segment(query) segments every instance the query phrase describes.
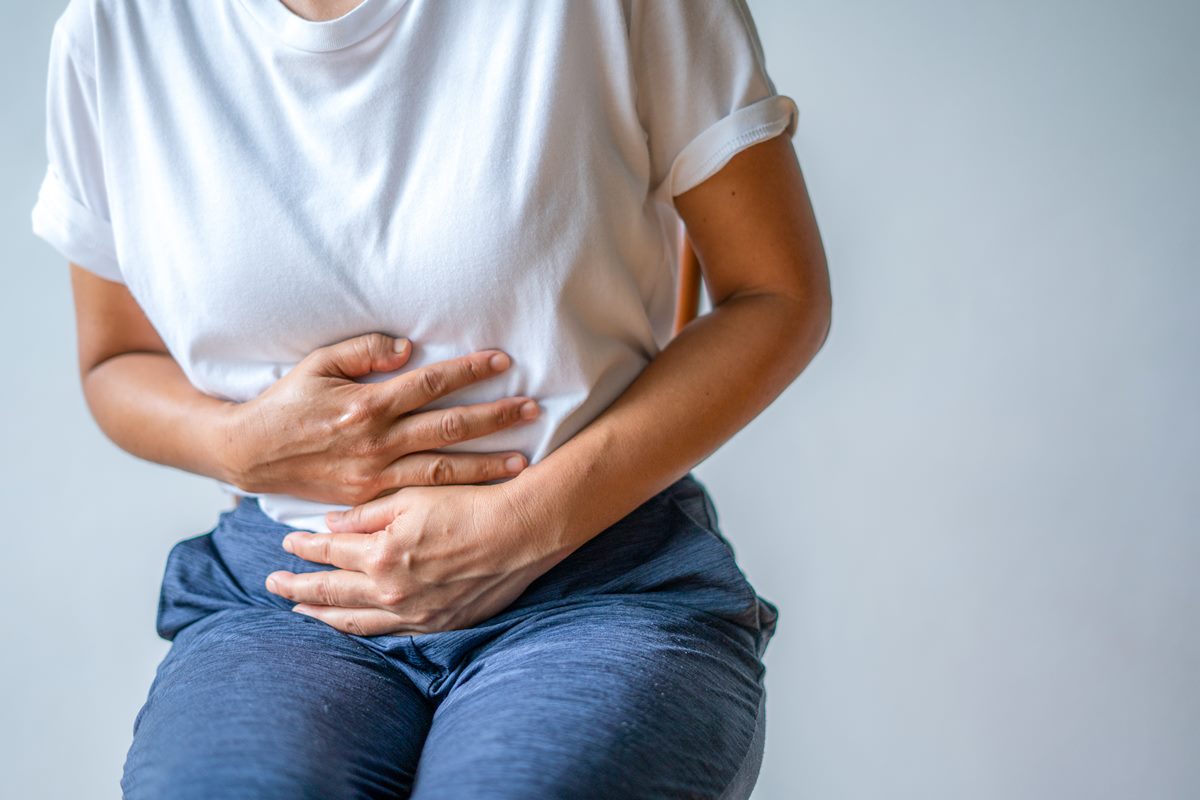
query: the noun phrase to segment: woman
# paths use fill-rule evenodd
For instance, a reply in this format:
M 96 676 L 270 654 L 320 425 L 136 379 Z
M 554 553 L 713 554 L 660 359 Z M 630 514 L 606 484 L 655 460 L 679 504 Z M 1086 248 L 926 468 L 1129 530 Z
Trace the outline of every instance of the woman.
M 131 0 L 71 0 L 51 38 L 46 171 L 32 225 L 71 262 L 82 382 L 90 409 L 107 436 L 134 455 L 217 479 L 241 501 L 210 531 L 173 547 L 163 579 L 157 630 L 172 642 L 135 724 L 122 784 L 126 797 L 746 797 L 756 778 L 763 748 L 763 655 L 777 612 L 746 580 L 718 528 L 712 499 L 689 471 L 765 408 L 813 358 L 828 332 L 830 296 L 823 252 L 791 139 L 796 105 L 775 91 L 743 0 L 598 0 L 575 3 L 246 0 L 184 4 Z M 701 259 L 713 309 L 670 338 L 680 219 Z

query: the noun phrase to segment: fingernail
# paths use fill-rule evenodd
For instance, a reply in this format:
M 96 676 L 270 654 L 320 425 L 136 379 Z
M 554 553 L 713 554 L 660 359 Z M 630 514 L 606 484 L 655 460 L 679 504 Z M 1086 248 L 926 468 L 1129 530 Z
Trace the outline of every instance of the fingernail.
M 507 470 L 511 472 L 516 472 L 522 469 L 524 462 L 522 457 L 518 456 L 511 456 L 505 460 L 504 465 Z
M 533 400 L 529 400 L 522 404 L 520 408 L 520 414 L 523 419 L 532 419 L 536 417 L 539 411 L 537 403 Z
M 266 581 L 266 585 L 269 590 L 276 593 L 278 588 L 276 579 L 273 576 L 269 576 Z
M 492 368 L 496 370 L 502 370 L 507 368 L 510 364 L 510 359 L 505 353 L 496 353 L 489 358 L 489 363 Z
M 409 345 L 410 341 L 406 338 L 399 338 L 394 341 L 394 351 L 398 353 L 403 352 Z
M 293 535 L 294 534 L 290 534 L 283 539 L 282 545 L 285 550 L 290 553 L 294 552 Z

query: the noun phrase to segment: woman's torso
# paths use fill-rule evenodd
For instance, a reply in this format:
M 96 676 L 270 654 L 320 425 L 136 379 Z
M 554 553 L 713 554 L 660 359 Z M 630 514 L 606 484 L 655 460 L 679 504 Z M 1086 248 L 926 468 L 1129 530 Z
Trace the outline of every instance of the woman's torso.
M 668 338 L 674 295 L 675 217 L 651 192 L 645 135 L 636 113 L 625 16 L 620 1 L 477 3 L 368 0 L 346 16 L 323 24 L 301 20 L 275 0 L 221 0 L 217 3 L 142 1 L 94 2 L 97 100 L 112 222 L 123 279 L 190 380 L 206 394 L 249 401 L 317 347 L 372 331 L 412 338 L 416 349 L 405 370 L 483 348 L 500 347 L 514 358 L 510 371 L 435 401 L 435 408 L 527 393 L 544 409 L 537 421 L 446 448 L 466 451 L 523 450 L 535 463 L 598 415 L 634 379 Z M 262 509 L 277 521 L 320 530 L 326 505 L 272 494 L 259 499 Z

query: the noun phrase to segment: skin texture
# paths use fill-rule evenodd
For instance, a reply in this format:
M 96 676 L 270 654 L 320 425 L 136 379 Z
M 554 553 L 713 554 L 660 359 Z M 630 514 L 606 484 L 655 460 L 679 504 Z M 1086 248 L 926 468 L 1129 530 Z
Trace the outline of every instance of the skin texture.
M 511 480 L 495 485 L 410 487 L 326 518 L 332 534 L 292 533 L 283 547 L 303 558 L 340 569 L 302 574 L 279 571 L 267 577 L 267 589 L 297 603 L 292 610 L 318 618 L 341 630 L 362 635 L 419 633 L 465 627 L 494 615 L 515 600 L 536 577 L 694 467 L 767 407 L 801 372 L 823 345 L 830 325 L 831 298 L 826 260 L 802 173 L 789 139 L 781 135 L 743 150 L 712 177 L 675 199 L 699 258 L 714 310 L 687 325 L 609 408 L 563 445 Z

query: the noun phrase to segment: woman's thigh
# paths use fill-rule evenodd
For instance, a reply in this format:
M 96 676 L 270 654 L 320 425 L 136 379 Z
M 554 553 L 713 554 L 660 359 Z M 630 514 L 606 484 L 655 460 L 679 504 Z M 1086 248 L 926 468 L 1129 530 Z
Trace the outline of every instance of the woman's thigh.
M 180 630 L 159 669 L 146 702 L 135 723 L 133 743 L 127 757 L 122 785 L 126 798 L 355 798 L 404 796 L 409 789 L 432 711 L 425 697 L 376 652 L 319 621 L 279 609 L 248 607 L 214 612 Z
M 756 778 L 762 750 L 762 671 L 753 636 L 742 628 L 693 608 L 626 595 L 609 597 L 533 615 L 475 653 L 445 692 L 426 741 L 413 790 L 413 800 L 452 798 L 702 798 L 745 797 Z

